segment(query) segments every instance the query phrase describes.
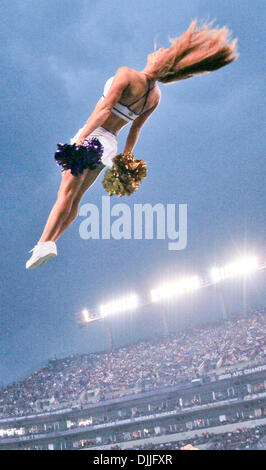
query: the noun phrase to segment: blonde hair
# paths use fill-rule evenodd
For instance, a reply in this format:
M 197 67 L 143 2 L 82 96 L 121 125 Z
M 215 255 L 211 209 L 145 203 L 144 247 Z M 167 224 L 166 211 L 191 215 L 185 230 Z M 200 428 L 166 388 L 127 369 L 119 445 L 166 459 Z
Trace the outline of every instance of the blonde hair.
M 230 37 L 231 33 L 226 26 L 220 29 L 212 28 L 213 21 L 196 29 L 198 21 L 196 18 L 190 25 L 187 31 L 178 38 L 170 39 L 172 46 L 162 52 L 157 62 L 153 65 L 152 69 L 155 74 L 158 81 L 164 83 L 169 83 L 188 78 L 201 74 L 208 73 L 218 69 L 234 61 L 238 56 L 236 49 L 237 39 L 234 39 L 230 44 Z

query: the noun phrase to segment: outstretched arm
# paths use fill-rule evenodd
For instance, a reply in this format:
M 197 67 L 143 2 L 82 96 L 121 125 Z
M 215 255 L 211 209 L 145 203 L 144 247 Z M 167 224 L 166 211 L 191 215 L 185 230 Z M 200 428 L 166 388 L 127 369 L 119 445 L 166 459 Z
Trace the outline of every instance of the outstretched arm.
M 141 128 L 159 104 L 159 99 L 158 101 L 153 107 L 146 111 L 137 118 L 133 123 L 128 134 L 128 135 L 123 153 L 127 153 L 132 152 L 138 140 L 140 133 Z
M 121 67 L 117 72 L 113 80 L 111 87 L 106 96 L 103 100 L 99 100 L 94 110 L 84 126 L 82 131 L 76 143 L 78 145 L 82 145 L 87 136 L 91 134 L 97 127 L 101 126 L 110 115 L 113 107 L 120 99 L 124 90 L 129 84 L 129 79 L 126 67 Z

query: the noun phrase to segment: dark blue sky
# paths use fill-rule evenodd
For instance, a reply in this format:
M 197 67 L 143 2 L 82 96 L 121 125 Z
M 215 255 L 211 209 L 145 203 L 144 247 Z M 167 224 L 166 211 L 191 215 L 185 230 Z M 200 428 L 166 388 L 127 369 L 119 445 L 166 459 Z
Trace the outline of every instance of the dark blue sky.
M 204 273 L 216 260 L 221 263 L 248 251 L 263 257 L 265 220 L 265 177 L 263 83 L 265 6 L 262 1 L 189 0 L 185 2 L 154 0 L 136 0 L 132 3 L 122 0 L 39 0 L 9 1 L 1 1 L 1 41 L 0 108 L 1 130 L 1 256 L 0 383 L 6 383 L 22 376 L 42 364 L 54 354 L 59 356 L 102 349 L 105 343 L 103 327 L 95 325 L 89 330 L 81 330 L 76 326 L 74 313 L 86 306 L 94 306 L 109 298 L 133 290 L 147 291 L 163 279 L 192 272 Z M 61 176 L 53 158 L 57 142 L 68 141 L 85 122 L 102 92 L 105 81 L 123 64 L 141 71 L 157 37 L 158 47 L 168 47 L 168 37 L 179 36 L 195 17 L 205 20 L 215 19 L 219 26 L 227 25 L 239 39 L 240 58 L 229 66 L 214 73 L 167 86 L 160 85 L 162 92 L 161 105 L 144 129 L 134 154 L 147 160 L 148 176 L 138 193 L 123 201 L 113 197 L 112 203 L 188 203 L 188 247 L 183 251 L 167 251 L 167 241 L 159 240 L 82 240 L 79 236 L 80 216 L 58 243 L 59 257 L 39 269 L 28 272 L 24 269 L 29 251 L 38 240 L 49 212 L 55 200 Z M 150 323 L 143 314 L 127 325 L 127 319 L 121 319 L 121 328 L 116 322 L 117 342 L 152 334 Z M 101 175 L 94 187 L 85 195 L 82 203 L 89 202 L 100 205 L 103 192 Z M 266 303 L 262 285 L 251 302 Z M 120 136 L 120 151 L 127 133 L 124 129 Z M 204 299 L 204 316 L 208 315 L 208 300 Z

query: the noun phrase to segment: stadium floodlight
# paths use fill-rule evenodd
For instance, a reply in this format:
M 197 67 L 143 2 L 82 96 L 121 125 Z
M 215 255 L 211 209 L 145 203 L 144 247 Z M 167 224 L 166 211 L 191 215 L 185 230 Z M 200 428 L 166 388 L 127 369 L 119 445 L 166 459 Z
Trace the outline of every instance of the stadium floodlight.
M 256 257 L 252 256 L 253 257 L 246 257 L 226 266 L 220 268 L 214 267 L 211 271 L 211 277 L 213 282 L 216 283 L 227 279 L 236 277 L 245 276 L 250 273 L 253 272 L 259 268 L 258 261 Z
M 90 322 L 90 315 L 88 309 L 83 309 L 82 312 L 83 321 L 87 323 Z
M 156 302 L 163 299 L 170 298 L 174 297 L 180 294 L 193 291 L 199 289 L 201 286 L 201 282 L 199 276 L 194 276 L 182 279 L 166 284 L 156 289 L 151 289 L 151 298 L 152 302 Z
M 128 296 L 105 304 L 102 304 L 99 309 L 100 311 L 100 315 L 103 317 L 109 316 L 109 315 L 125 311 L 134 309 L 138 307 L 139 305 L 139 299 L 137 295 L 136 294 L 132 294 Z

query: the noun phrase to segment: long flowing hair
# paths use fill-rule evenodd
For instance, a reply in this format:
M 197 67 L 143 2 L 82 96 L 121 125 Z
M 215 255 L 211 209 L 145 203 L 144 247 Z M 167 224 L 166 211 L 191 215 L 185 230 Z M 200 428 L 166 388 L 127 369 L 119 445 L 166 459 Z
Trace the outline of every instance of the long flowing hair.
M 231 33 L 226 26 L 219 28 L 212 28 L 213 21 L 196 28 L 198 21 L 196 18 L 191 23 L 187 31 L 178 38 L 170 39 L 171 46 L 160 54 L 160 57 L 152 67 L 158 81 L 164 83 L 169 83 L 192 77 L 197 75 L 211 72 L 220 68 L 234 61 L 238 56 L 236 49 L 237 39 L 230 41 Z

